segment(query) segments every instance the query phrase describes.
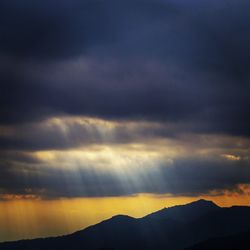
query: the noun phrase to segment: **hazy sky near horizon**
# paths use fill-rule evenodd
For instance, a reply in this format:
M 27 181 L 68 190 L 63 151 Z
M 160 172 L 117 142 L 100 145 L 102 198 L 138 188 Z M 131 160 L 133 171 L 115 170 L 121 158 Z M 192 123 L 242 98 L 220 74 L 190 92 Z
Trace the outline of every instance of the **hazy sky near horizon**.
M 99 199 L 109 201 L 109 199 L 124 200 L 124 207 L 115 206 L 104 215 L 92 217 L 91 224 L 116 212 L 127 212 L 133 214 L 144 214 L 162 205 L 159 197 L 171 198 L 171 204 L 207 197 L 227 205 L 235 203 L 242 204 L 243 196 L 248 204 L 250 192 L 250 80 L 249 72 L 250 64 L 250 3 L 246 0 L 192 0 L 188 1 L 174 0 L 49 0 L 38 1 L 1 0 L 0 5 L 0 198 L 0 207 L 15 214 L 13 221 L 9 217 L 9 234 L 0 226 L 0 240 L 27 237 L 32 234 L 15 235 L 15 221 L 21 224 L 19 217 L 25 209 L 25 202 L 31 202 L 34 215 L 28 231 L 42 218 L 42 211 L 50 214 L 49 205 L 43 211 L 44 203 L 60 207 L 63 211 L 60 216 L 62 220 L 71 202 L 77 206 L 74 200 L 78 200 L 85 214 L 92 210 L 83 208 L 88 200 L 94 212 L 98 213 Z M 69 231 L 62 226 L 62 231 L 50 227 L 48 219 L 44 225 L 49 235 Z M 149 205 L 140 213 L 136 204 L 144 199 Z M 135 207 L 124 208 L 134 202 Z M 90 223 L 82 221 L 83 227 Z M 72 230 L 78 227 L 73 223 Z

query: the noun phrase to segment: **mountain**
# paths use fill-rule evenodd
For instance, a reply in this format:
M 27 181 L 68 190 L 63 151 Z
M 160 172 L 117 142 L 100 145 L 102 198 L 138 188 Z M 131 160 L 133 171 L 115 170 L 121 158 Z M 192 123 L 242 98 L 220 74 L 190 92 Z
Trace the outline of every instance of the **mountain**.
M 0 244 L 0 249 L 7 250 L 31 250 L 48 250 L 52 249 L 69 250 L 92 250 L 105 249 L 128 250 L 139 249 L 152 250 L 178 250 L 186 248 L 214 237 L 224 237 L 250 230 L 250 207 L 241 207 L 221 208 L 210 201 L 202 200 L 185 205 L 166 208 L 138 219 L 123 215 L 118 215 L 111 218 L 100 223 L 66 236 L 44 239 L 26 240 Z
M 210 249 L 217 250 L 249 250 L 250 248 L 250 230 L 246 232 L 234 235 L 216 238 L 210 239 L 186 249 L 187 250 L 212 250 Z
M 185 205 L 180 205 L 168 208 L 165 208 L 161 210 L 151 214 L 145 217 L 145 218 L 164 219 L 172 219 L 178 221 L 184 222 L 188 222 L 193 220 L 208 212 L 216 211 L 217 210 L 221 208 L 214 203 L 213 202 L 202 199 L 199 200 Z

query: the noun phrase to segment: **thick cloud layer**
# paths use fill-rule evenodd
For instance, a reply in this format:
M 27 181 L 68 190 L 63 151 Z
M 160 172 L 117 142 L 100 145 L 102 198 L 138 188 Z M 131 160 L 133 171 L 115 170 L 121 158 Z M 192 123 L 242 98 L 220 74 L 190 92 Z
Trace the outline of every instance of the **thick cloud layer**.
M 249 122 L 248 109 L 250 105 L 248 96 L 249 88 L 249 59 L 250 54 L 249 43 L 250 25 L 249 17 L 250 5 L 245 1 L 190 1 L 186 3 L 179 1 L 111 1 L 79 1 L 75 0 L 70 2 L 66 1 L 26 1 L 25 4 L 18 1 L 1 1 L 1 75 L 1 123 L 25 122 L 64 113 L 69 114 L 86 115 L 110 118 L 133 118 L 154 119 L 181 122 L 186 121 L 196 123 L 199 130 L 249 135 Z
M 131 195 L 139 193 L 147 193 L 177 195 L 192 196 L 208 194 L 213 195 L 219 195 L 228 192 L 238 192 L 239 194 L 243 192 L 242 185 L 249 185 L 250 181 L 250 173 L 249 160 L 227 160 L 219 158 L 215 159 L 207 158 L 184 158 L 153 167 L 142 166 L 135 169 L 131 168 L 132 173 L 128 171 L 124 171 L 122 175 L 112 171 L 104 170 L 95 171 L 94 168 L 85 168 L 83 162 L 81 167 L 77 170 L 34 166 L 35 160 L 27 159 L 22 158 L 22 162 L 26 162 L 26 167 L 19 163 L 15 163 L 8 167 L 2 165 L 0 185 L 4 193 L 19 195 L 33 195 L 44 198 L 73 197 L 93 197 Z M 32 163 L 34 167 L 28 167 L 27 162 Z
M 250 93 L 249 69 L 250 65 L 250 3 L 246 0 L 195 0 L 189 1 L 173 0 L 104 0 L 40 1 L 1 0 L 0 6 L 0 194 L 35 194 L 44 197 L 59 197 L 124 195 L 142 192 L 192 195 L 229 190 L 239 191 L 239 185 L 250 183 L 249 175 Z M 96 170 L 96 166 L 82 159 L 80 166 L 77 159 L 73 159 L 69 169 L 60 169 L 62 161 L 54 161 L 55 150 L 61 153 L 82 147 L 90 149 L 94 145 L 114 149 L 124 144 L 136 149 L 138 155 L 159 154 L 160 158 L 144 169 L 134 168 L 126 173 L 124 163 L 141 166 L 140 157 L 135 156 L 132 160 L 126 155 L 114 164 L 109 162 L 117 156 L 103 158 L 104 169 Z M 199 154 L 192 155 L 196 139 L 203 137 L 195 146 L 201 148 Z M 41 153 L 49 159 L 46 163 L 34 155 Z M 167 165 L 162 162 L 167 150 L 174 155 L 167 157 Z M 141 148 L 150 146 L 157 148 L 150 151 L 141 152 Z M 91 157 L 100 154 L 98 150 L 89 153 Z M 113 165 L 114 171 L 108 170 L 107 165 Z M 164 145 L 169 147 L 162 153 Z

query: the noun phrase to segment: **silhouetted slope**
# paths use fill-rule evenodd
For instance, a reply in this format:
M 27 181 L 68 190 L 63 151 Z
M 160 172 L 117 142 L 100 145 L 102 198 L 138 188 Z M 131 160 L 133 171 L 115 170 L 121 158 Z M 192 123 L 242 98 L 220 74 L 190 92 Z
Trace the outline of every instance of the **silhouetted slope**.
M 196 242 L 200 242 L 205 240 L 209 238 L 220 237 L 238 233 L 238 232 L 242 232 L 250 229 L 250 207 L 235 207 L 228 208 L 222 208 L 216 211 L 213 211 L 203 215 L 197 219 L 188 224 L 189 230 L 190 239 L 189 244 L 195 244 Z
M 235 207 L 228 208 L 224 208 L 221 210 L 204 215 L 194 222 L 192 226 L 196 232 L 197 235 L 201 235 L 204 237 L 215 237 L 220 235 L 222 236 L 236 233 L 240 231 L 245 231 L 249 229 L 250 221 L 250 207 Z
M 178 221 L 185 222 L 191 221 L 209 212 L 216 211 L 221 208 L 211 201 L 209 201 L 201 199 L 201 200 L 196 201 L 185 205 L 180 205 L 168 208 L 165 208 L 161 210 L 151 214 L 147 215 L 146 218 L 163 219 L 170 219 Z
M 246 232 L 234 235 L 223 237 L 210 239 L 186 249 L 187 250 L 235 250 L 243 250 L 250 249 L 250 231 L 249 231 L 247 232 Z
M 139 219 L 134 218 L 122 215 L 115 216 L 109 219 L 80 231 L 67 236 L 53 238 L 22 241 L 10 243 L 0 244 L 0 249 L 7 250 L 11 249 L 16 250 L 42 249 L 47 250 L 53 249 L 68 250 L 80 250 L 111 248 L 120 250 L 145 249 L 163 250 L 164 249 L 173 250 L 182 249 L 198 243 L 213 237 L 219 237 L 250 230 L 250 207 L 243 207 L 221 208 L 211 202 L 202 200 L 185 205 L 167 208 Z

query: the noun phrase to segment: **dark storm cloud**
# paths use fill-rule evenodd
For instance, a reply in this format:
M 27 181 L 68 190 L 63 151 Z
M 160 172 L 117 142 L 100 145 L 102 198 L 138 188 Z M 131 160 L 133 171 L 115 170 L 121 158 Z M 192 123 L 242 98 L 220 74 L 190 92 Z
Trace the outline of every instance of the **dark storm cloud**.
M 66 1 L 32 1 L 30 0 L 23 2 L 16 0 L 11 1 L 3 0 L 1 3 L 1 50 L 2 54 L 7 55 L 24 60 L 53 60 L 76 56 L 83 52 L 86 47 L 98 42 L 101 37 L 104 41 L 107 33 L 107 22 L 102 22 L 106 16 L 104 12 L 100 12 L 100 5 L 96 2 L 75 0 L 70 2 Z M 90 14 L 97 14 L 101 25 L 96 25 L 96 20 Z M 93 12 L 88 14 L 89 10 Z
M 173 146 L 178 145 L 185 148 L 187 144 L 191 147 L 214 148 L 215 151 L 219 149 L 229 153 L 234 149 L 238 151 L 243 150 L 247 156 L 250 143 L 249 138 L 211 134 L 196 134 L 200 130 L 191 123 L 170 123 L 151 121 L 114 121 L 88 118 L 84 117 L 59 117 L 40 122 L 1 127 L 0 140 L 0 154 L 2 155 L 17 151 L 21 153 L 25 151 L 56 150 L 62 150 L 83 147 L 87 148 L 95 145 L 112 146 L 137 144 L 146 145 L 144 146 L 155 144 L 155 147 L 159 147 L 158 142 L 168 142 Z M 200 131 L 203 132 L 204 128 Z
M 35 195 L 45 198 L 72 197 L 112 196 L 126 195 L 130 195 L 138 193 L 148 193 L 192 196 L 206 194 L 213 192 L 213 194 L 221 194 L 224 192 L 243 192 L 239 187 L 240 184 L 249 184 L 250 180 L 250 175 L 249 160 L 226 160 L 221 158 L 214 159 L 208 158 L 204 159 L 192 158 L 184 158 L 174 161 L 172 165 L 169 164 L 151 168 L 138 169 L 131 175 L 126 172 L 121 176 L 106 170 L 95 171 L 91 168 L 79 168 L 77 172 L 72 169 L 53 168 L 44 166 L 39 167 L 28 165 L 21 165 L 17 162 L 9 164 L 8 167 L 1 165 L 1 174 L 0 187 L 2 194 Z
M 249 80 L 250 4 L 246 1 L 189 1 L 188 3 L 180 1 L 115 1 L 111 0 L 103 1 L 27 1 L 1 1 L 0 29 L 1 33 L 0 40 L 1 86 L 0 99 L 1 106 L 0 119 L 1 123 L 16 123 L 42 119 L 48 116 L 64 114 L 88 115 L 109 118 L 133 118 L 165 120 L 175 122 L 193 122 L 194 130 L 218 132 L 233 134 L 249 135 L 250 122 L 248 112 L 250 105 L 248 95 L 250 91 Z M 87 71 L 80 67 L 77 72 L 71 68 L 72 61 L 77 64 L 83 61 L 91 68 Z
M 23 59 L 44 60 L 60 60 L 60 59 L 78 56 L 83 53 L 88 54 L 92 48 L 96 49 L 109 50 L 113 47 L 119 46 L 120 41 L 123 35 L 129 34 L 134 25 L 138 26 L 162 18 L 173 10 L 172 5 L 167 6 L 160 2 L 143 1 L 139 0 L 120 1 L 110 0 L 106 1 L 100 0 L 74 0 L 70 2 L 66 1 L 33 1 L 29 0 L 22 3 L 17 0 L 3 0 L 1 3 L 1 29 L 2 33 L 1 40 L 1 50 L 3 54 Z M 135 24 L 135 20 L 140 23 Z M 132 39 L 128 36 L 127 39 Z M 116 51 L 122 53 L 122 51 Z
M 250 97 L 249 71 L 250 65 L 250 2 L 245 0 L 202 1 L 160 0 L 107 0 L 37 1 L 1 0 L 0 5 L 0 154 L 1 159 L 0 172 L 0 194 L 35 194 L 50 198 L 56 197 L 105 196 L 134 194 L 139 192 L 150 193 L 167 193 L 175 195 L 197 195 L 212 191 L 237 190 L 237 185 L 250 183 L 249 160 L 222 160 L 215 157 L 203 160 L 186 158 L 174 160 L 173 165 L 139 169 L 127 176 L 118 176 L 115 172 L 96 171 L 92 168 L 68 169 L 61 169 L 57 166 L 46 166 L 37 159 L 23 152 L 23 150 L 45 150 L 76 147 L 81 145 L 102 142 L 102 135 L 97 127 L 63 122 L 67 132 L 56 126 L 46 126 L 49 117 L 63 117 L 82 116 L 99 117 L 121 123 L 112 132 L 105 142 L 112 143 L 140 142 L 144 139 L 174 137 L 184 133 L 198 134 L 211 133 L 216 134 L 220 133 L 249 137 L 250 133 Z M 145 127 L 141 124 L 131 129 L 124 121 L 140 122 L 145 121 L 157 122 L 158 127 Z M 248 148 L 244 148 L 244 155 L 249 155 Z M 104 130 L 103 134 L 110 134 Z
M 184 127 L 186 132 L 192 132 L 193 128 L 192 125 L 188 124 L 179 125 L 173 124 L 152 122 L 138 121 L 134 122 L 128 121 L 111 121 L 79 117 L 61 117 L 52 119 L 38 123 L 24 124 L 17 126 L 12 126 L 2 127 L 2 134 L 0 134 L 0 150 L 36 151 L 41 150 L 66 149 L 74 148 L 82 146 L 99 145 L 139 143 L 160 139 L 177 139 L 179 132 L 182 132 Z

